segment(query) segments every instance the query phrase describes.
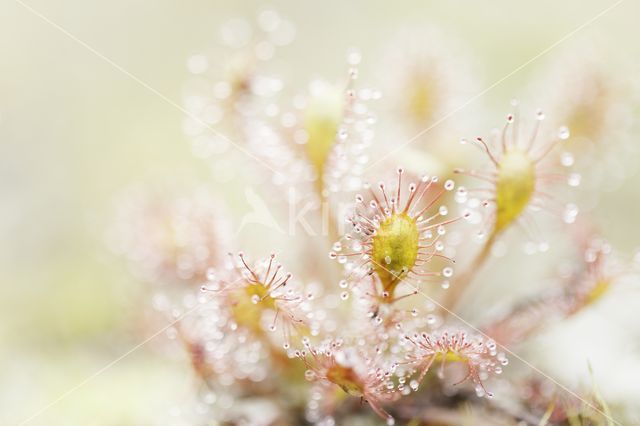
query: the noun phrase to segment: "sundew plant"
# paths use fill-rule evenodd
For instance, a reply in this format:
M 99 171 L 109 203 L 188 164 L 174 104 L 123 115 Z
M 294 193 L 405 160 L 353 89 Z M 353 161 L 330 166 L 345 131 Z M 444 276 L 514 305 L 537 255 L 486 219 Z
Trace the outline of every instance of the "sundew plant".
M 536 365 L 533 348 L 546 331 L 603 304 L 613 291 L 632 291 L 639 275 L 632 258 L 616 251 L 589 219 L 598 187 L 612 181 L 609 158 L 624 156 L 624 139 L 631 136 L 633 104 L 632 89 L 618 86 L 594 53 L 571 61 L 573 72 L 568 74 L 564 54 L 545 76 L 497 113 L 487 108 L 472 116 L 462 105 L 478 91 L 472 62 L 455 42 L 435 29 L 415 29 L 392 39 L 379 60 L 367 61 L 357 49 L 335 53 L 344 63 L 343 77 L 333 81 L 316 77 L 301 87 L 287 83 L 297 58 L 286 57 L 287 46 L 294 41 L 295 26 L 272 10 L 264 10 L 253 20 L 235 19 L 221 27 L 222 46 L 188 57 L 183 108 L 189 113 L 182 126 L 195 154 L 212 168 L 211 180 L 188 185 L 130 191 L 119 205 L 113 233 L 114 247 L 130 261 L 133 272 L 148 285 L 148 324 L 169 328 L 161 346 L 193 367 L 193 400 L 181 403 L 178 424 L 209 425 L 396 425 L 619 425 L 616 408 L 601 392 L 597 371 L 583 358 L 582 379 L 569 383 Z M 510 283 L 485 298 L 482 289 L 498 276 Z M 517 266 L 518 258 L 546 278 L 541 286 Z M 442 119 L 453 110 L 455 118 Z

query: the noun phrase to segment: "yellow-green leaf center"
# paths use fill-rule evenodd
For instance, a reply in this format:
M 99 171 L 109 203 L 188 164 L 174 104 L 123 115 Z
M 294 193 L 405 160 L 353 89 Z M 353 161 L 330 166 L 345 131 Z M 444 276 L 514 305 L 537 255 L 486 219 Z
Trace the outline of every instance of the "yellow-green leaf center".
M 325 163 L 333 147 L 343 115 L 344 105 L 342 92 L 334 87 L 328 85 L 310 98 L 304 116 L 304 127 L 308 137 L 306 147 L 310 161 L 316 169 L 321 179 L 324 171 Z
M 248 328 L 258 333 L 262 332 L 261 321 L 263 312 L 270 310 L 276 311 L 276 302 L 274 298 L 270 296 L 267 287 L 261 283 L 256 284 L 248 284 L 234 295 L 235 302 L 232 308 L 233 315 L 236 322 L 240 325 Z
M 395 213 L 380 224 L 372 242 L 372 258 L 374 269 L 381 281 L 385 291 L 391 295 L 398 284 L 414 266 L 418 255 L 419 241 L 419 233 L 416 221 L 405 213 Z
M 494 231 L 495 234 L 499 233 L 515 220 L 523 211 L 529 202 L 535 190 L 535 165 L 525 151 L 518 149 L 509 149 L 501 159 L 498 166 L 498 173 L 496 187 L 496 203 L 497 207 L 496 220 Z

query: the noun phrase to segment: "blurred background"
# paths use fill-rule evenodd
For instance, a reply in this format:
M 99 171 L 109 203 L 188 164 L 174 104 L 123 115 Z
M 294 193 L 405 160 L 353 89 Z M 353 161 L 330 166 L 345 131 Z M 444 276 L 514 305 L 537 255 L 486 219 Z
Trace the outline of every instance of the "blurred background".
M 489 87 L 616 2 L 597 1 L 477 2 L 464 1 L 436 2 L 307 1 L 255 2 L 113 0 L 109 2 L 23 0 L 32 10 L 16 1 L 6 0 L 0 6 L 0 424 L 19 424 L 142 341 L 135 319 L 144 308 L 145 291 L 107 247 L 104 236 L 112 218 L 116 194 L 135 182 L 207 180 L 218 194 L 231 196 L 235 189 L 232 182 L 212 177 L 211 164 L 195 158 L 183 129 L 184 113 L 116 68 L 121 67 L 180 106 L 188 73 L 186 65 L 188 57 L 217 44 L 219 26 L 230 17 L 253 17 L 266 7 L 273 8 L 296 25 L 295 42 L 278 51 L 278 57 L 288 65 L 287 83 L 304 91 L 310 78 L 322 77 L 332 81 L 344 77 L 346 52 L 355 45 L 364 54 L 359 79 L 374 82 L 385 70 L 375 69 L 386 42 L 404 28 L 435 25 L 462 44 L 474 62 L 474 76 L 481 89 Z M 138 425 L 158 422 L 157 412 L 167 412 L 166 424 L 171 424 L 171 408 L 190 396 L 193 383 L 186 360 L 162 355 L 150 341 L 27 423 L 54 425 Z M 484 131 L 501 122 L 512 98 L 522 96 L 549 63 L 578 43 L 599 45 L 622 79 L 636 85 L 640 69 L 639 2 L 624 1 L 548 53 L 515 72 L 450 119 L 484 108 L 491 119 L 475 131 Z M 638 217 L 640 174 L 631 174 L 614 185 L 607 185 L 593 214 L 606 239 L 629 258 L 640 244 Z M 621 397 L 632 407 L 640 392 L 637 382 Z M 629 337 L 624 357 L 637 360 L 638 342 Z M 637 324 L 627 324 L 613 333 L 626 340 L 626 327 L 637 328 Z M 640 380 L 640 366 L 626 375 Z M 232 207 L 240 212 L 247 208 L 241 201 Z M 593 332 L 609 333 L 596 327 L 600 320 L 594 319 Z M 55 26 L 61 27 L 79 40 L 75 41 Z M 111 59 L 110 64 L 94 52 Z

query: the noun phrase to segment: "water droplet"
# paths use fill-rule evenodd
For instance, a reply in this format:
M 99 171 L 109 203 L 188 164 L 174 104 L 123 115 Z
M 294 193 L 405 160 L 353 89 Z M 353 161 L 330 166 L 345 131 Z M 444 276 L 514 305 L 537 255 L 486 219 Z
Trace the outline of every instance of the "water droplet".
M 452 180 L 447 180 L 444 185 L 444 188 L 448 191 L 450 191 L 454 189 L 455 187 L 455 182 Z
M 168 339 L 173 340 L 178 336 L 178 334 L 177 330 L 173 327 L 170 328 L 166 330 L 166 335 Z
M 440 206 L 439 209 L 439 214 L 442 216 L 446 216 L 448 214 L 448 210 L 446 206 Z
M 342 292 L 340 296 L 342 300 L 347 300 L 349 296 L 349 293 L 347 291 L 343 291 L 345 292 Z
M 189 58 L 187 62 L 187 67 L 190 72 L 194 74 L 200 74 L 204 72 L 208 69 L 209 65 L 208 59 L 205 55 L 197 54 L 199 55 L 194 55 Z
M 348 52 L 347 57 L 347 62 L 351 65 L 358 65 L 360 62 L 362 57 L 361 53 L 357 50 L 353 49 Z
M 578 214 L 578 207 L 574 204 L 568 204 L 565 208 L 563 215 L 563 219 L 566 223 L 571 224 L 569 223 L 574 223 Z
M 465 187 L 459 187 L 455 195 L 455 201 L 458 203 L 465 203 L 467 200 L 468 193 Z
M 453 274 L 453 269 L 450 267 L 445 267 L 442 271 L 443 276 L 448 278 L 452 276 Z
M 562 126 L 558 131 L 558 135 L 559 139 L 564 140 L 568 139 L 570 136 L 570 131 L 568 127 L 564 126 Z
M 581 179 L 581 175 L 577 173 L 573 173 L 569 175 L 568 181 L 568 185 L 572 187 L 576 187 L 580 185 Z
M 571 167 L 574 163 L 574 156 L 569 152 L 563 152 L 561 155 L 561 164 L 565 167 Z

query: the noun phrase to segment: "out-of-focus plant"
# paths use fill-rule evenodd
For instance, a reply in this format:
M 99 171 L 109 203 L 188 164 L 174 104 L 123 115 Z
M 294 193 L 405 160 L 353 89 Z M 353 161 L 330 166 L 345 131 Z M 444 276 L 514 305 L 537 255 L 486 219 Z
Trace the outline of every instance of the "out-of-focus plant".
M 312 80 L 308 90 L 290 90 L 269 68 L 279 46 L 288 44 L 294 32 L 292 25 L 271 10 L 259 14 L 257 29 L 238 19 L 223 27 L 223 38 L 232 48 L 226 65 L 203 54 L 188 59 L 194 79 L 188 86 L 185 104 L 191 115 L 184 125 L 196 155 L 211 160 L 214 167 L 233 160 L 245 180 L 266 198 L 270 217 L 287 217 L 292 244 L 287 258 L 295 258 L 296 278 L 271 254 L 254 253 L 249 243 L 245 253 L 225 255 L 233 248 L 229 230 L 231 219 L 220 201 L 202 189 L 192 195 L 181 193 L 168 198 L 134 195 L 123 207 L 114 242 L 155 290 L 154 306 L 174 321 L 171 336 L 184 346 L 198 379 L 200 401 L 184 414 L 192 423 L 257 424 L 347 424 L 361 417 L 390 424 L 466 424 L 471 411 L 477 424 L 611 424 L 611 415 L 598 393 L 580 388 L 569 394 L 533 373 L 524 378 L 505 375 L 510 347 L 523 342 L 554 321 L 571 317 L 599 302 L 620 279 L 634 273 L 601 237 L 578 222 L 575 240 L 580 259 L 570 273 L 561 276 L 555 289 L 526 300 L 475 328 L 458 316 L 458 306 L 505 233 L 519 224 L 527 229 L 531 211 L 546 210 L 563 226 L 576 222 L 577 208 L 555 189 L 566 184 L 572 190 L 580 180 L 566 154 L 574 136 L 566 125 L 575 126 L 580 138 L 605 138 L 611 128 L 593 119 L 613 94 L 592 86 L 597 95 L 574 96 L 552 129 L 543 125 L 544 113 L 538 111 L 528 131 L 516 105 L 503 126 L 489 138 L 477 137 L 472 141 L 484 154 L 483 165 L 474 170 L 440 145 L 432 159 L 443 172 L 440 176 L 394 167 L 383 157 L 367 168 L 377 118 L 370 104 L 384 96 L 377 90 L 360 87 L 358 77 L 359 52 L 349 51 L 344 81 Z M 460 92 L 446 48 L 405 49 L 391 97 L 409 132 L 436 124 Z M 210 123 L 252 155 L 239 161 L 228 140 L 206 130 Z M 440 43 L 428 31 L 411 43 Z M 459 186 L 450 178 L 456 173 L 472 187 Z M 456 259 L 457 253 L 475 252 L 469 259 Z M 456 129 L 448 129 L 445 138 L 451 140 Z M 304 222 L 295 213 L 304 210 Z

